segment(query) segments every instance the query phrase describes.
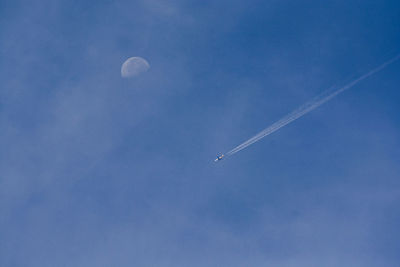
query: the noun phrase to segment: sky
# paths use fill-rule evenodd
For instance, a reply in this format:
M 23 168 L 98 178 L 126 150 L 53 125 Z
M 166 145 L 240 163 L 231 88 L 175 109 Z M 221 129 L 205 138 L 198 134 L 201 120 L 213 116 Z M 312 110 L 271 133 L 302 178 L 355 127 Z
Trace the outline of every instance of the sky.
M 29 1 L 0 1 L 0 266 L 266 266 L 302 267 L 323 266 L 399 266 L 400 262 L 400 208 L 400 62 L 396 62 L 310 113 L 231 157 L 215 163 L 216 155 L 230 150 L 331 86 L 343 85 L 400 53 L 400 2 L 395 0 L 330 0 L 202 1 L 120 0 L 78 1 L 57 0 Z M 123 62 L 134 55 L 145 58 L 151 66 L 147 72 L 131 79 L 121 78 L 120 69 Z

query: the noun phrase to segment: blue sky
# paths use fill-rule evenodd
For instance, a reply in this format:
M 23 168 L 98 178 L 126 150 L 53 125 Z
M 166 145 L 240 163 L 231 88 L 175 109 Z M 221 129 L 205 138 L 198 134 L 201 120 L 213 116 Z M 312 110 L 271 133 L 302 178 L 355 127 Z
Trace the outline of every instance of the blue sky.
M 353 0 L 349 1 L 166 1 L 152 0 L 130 1 L 6 1 L 0 2 L 0 146 L 0 266 L 367 266 L 399 266 L 400 232 L 397 227 L 400 217 L 400 90 L 400 63 L 396 62 L 318 109 L 217 165 L 213 161 L 217 153 L 231 149 L 330 86 L 344 84 L 400 52 L 400 3 L 396 1 Z M 130 56 L 142 56 L 152 65 L 148 72 L 133 79 L 121 79 L 120 65 Z

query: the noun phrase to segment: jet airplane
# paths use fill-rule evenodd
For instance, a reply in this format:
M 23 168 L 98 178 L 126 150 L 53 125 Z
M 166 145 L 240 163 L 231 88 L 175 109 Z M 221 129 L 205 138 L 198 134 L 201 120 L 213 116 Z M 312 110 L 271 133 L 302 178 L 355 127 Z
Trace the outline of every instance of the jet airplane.
M 220 156 L 219 154 L 215 160 L 215 162 L 222 160 L 224 156 L 224 154 L 221 154 Z

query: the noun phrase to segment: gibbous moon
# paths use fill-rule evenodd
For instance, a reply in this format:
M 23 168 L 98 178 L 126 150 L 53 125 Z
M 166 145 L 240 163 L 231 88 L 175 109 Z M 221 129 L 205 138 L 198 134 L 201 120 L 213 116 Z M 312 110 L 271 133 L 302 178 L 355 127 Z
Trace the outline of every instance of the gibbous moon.
M 128 59 L 122 64 L 121 71 L 121 75 L 123 78 L 127 78 L 136 76 L 147 71 L 150 67 L 149 63 L 144 59 L 140 57 L 132 57 Z

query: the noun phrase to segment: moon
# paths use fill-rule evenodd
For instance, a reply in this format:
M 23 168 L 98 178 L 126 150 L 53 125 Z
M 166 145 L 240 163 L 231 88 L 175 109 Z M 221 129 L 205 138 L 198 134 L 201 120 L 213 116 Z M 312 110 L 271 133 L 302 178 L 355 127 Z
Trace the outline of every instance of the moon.
M 122 65 L 121 70 L 121 77 L 126 78 L 137 76 L 145 72 L 150 68 L 150 64 L 144 59 L 140 57 L 131 57 L 126 60 Z

